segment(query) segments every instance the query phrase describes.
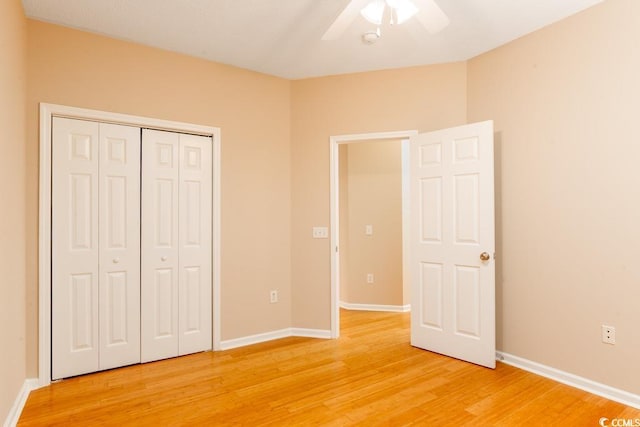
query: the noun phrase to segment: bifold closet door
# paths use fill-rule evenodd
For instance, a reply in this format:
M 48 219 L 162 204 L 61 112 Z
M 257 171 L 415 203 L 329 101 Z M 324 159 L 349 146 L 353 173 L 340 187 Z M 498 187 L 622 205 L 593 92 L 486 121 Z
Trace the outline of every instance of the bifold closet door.
M 212 141 L 210 137 L 206 137 L 143 129 L 142 138 L 142 290 L 141 316 L 142 349 L 141 360 L 145 362 L 211 349 L 211 287 L 212 241 L 211 237 L 212 175 Z
M 182 355 L 212 349 L 212 138 L 181 133 L 179 149 L 180 156 L 179 187 L 179 314 L 179 346 L 178 353 Z
M 108 369 L 140 362 L 140 128 L 100 123 L 100 170 L 99 235 L 100 248 L 99 255 L 100 271 L 99 294 L 100 370 Z
M 102 124 L 74 119 L 53 118 L 52 165 L 52 380 L 139 362 L 140 358 L 140 312 L 139 305 L 140 285 L 139 262 L 140 257 L 139 228 L 140 202 L 139 162 L 140 156 L 140 128 Z

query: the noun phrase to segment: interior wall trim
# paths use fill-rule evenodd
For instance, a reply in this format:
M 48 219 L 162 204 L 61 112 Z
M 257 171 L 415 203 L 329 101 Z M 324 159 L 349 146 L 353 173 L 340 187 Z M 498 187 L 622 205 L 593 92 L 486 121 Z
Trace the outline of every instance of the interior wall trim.
M 4 427 L 13 427 L 17 425 L 23 409 L 31 391 L 38 388 L 38 379 L 33 378 L 31 379 L 26 379 L 23 384 L 3 424 Z
M 556 381 L 588 392 L 623 404 L 640 410 L 640 395 L 635 394 L 619 389 L 576 375 L 548 366 L 526 359 L 511 354 L 497 351 L 495 359 L 501 362 Z
M 93 121 L 207 136 L 212 137 L 212 193 L 212 286 L 212 338 L 214 350 L 220 350 L 221 325 L 220 236 L 221 152 L 221 128 L 166 120 L 45 103 L 40 103 L 39 140 L 39 204 L 38 255 L 38 298 L 39 302 L 38 315 L 38 385 L 42 387 L 50 384 L 51 380 L 51 244 L 51 203 L 52 117 L 61 117 Z
M 228 350 L 245 346 L 262 343 L 274 340 L 291 337 L 299 337 L 325 339 L 332 339 L 330 330 L 309 329 L 301 328 L 286 328 L 279 330 L 227 340 L 221 341 L 221 350 Z
M 388 312 L 395 312 L 399 313 L 404 312 L 411 312 L 411 304 L 403 305 L 389 305 L 367 304 L 349 303 L 340 301 L 340 308 L 351 310 L 367 311 Z

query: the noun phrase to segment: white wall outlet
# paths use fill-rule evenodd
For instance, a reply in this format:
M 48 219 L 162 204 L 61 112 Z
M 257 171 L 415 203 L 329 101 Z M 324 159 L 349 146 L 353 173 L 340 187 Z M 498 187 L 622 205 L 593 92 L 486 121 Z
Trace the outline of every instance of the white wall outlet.
M 373 234 L 373 225 L 365 225 L 365 235 L 370 236 L 374 235 Z
M 312 232 L 312 237 L 316 239 L 322 239 L 327 238 L 329 237 L 328 228 L 329 227 L 313 227 Z
M 604 343 L 611 344 L 615 344 L 616 342 L 616 336 L 615 327 L 612 326 L 602 325 L 602 342 Z
M 367 283 L 370 284 L 374 283 L 374 274 L 372 273 L 368 273 L 366 279 Z
M 270 303 L 277 303 L 278 301 L 278 290 L 271 290 L 270 293 Z

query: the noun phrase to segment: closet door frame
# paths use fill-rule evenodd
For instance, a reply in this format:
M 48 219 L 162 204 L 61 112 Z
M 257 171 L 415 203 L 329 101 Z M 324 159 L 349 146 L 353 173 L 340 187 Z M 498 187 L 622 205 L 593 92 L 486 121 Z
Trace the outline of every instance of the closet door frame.
M 52 347 L 51 336 L 51 245 L 52 157 L 52 117 L 60 117 L 108 123 L 207 136 L 212 137 L 212 257 L 211 261 L 212 273 L 212 339 L 214 351 L 221 349 L 220 251 L 220 163 L 221 133 L 220 128 L 109 112 L 45 103 L 40 103 L 39 164 L 39 190 L 38 285 L 39 291 L 38 325 L 39 361 L 38 386 L 45 386 L 51 384 L 51 351 Z

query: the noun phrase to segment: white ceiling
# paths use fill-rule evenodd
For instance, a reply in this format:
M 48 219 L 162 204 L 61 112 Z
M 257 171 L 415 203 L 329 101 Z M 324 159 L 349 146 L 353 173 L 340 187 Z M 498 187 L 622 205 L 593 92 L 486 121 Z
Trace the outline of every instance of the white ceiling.
M 604 0 L 436 0 L 452 22 L 438 34 L 430 35 L 414 18 L 401 26 L 382 26 L 382 39 L 372 45 L 365 45 L 361 40 L 362 33 L 376 28 L 359 17 L 337 41 L 321 41 L 323 34 L 349 0 L 22 0 L 28 17 L 207 59 L 281 77 L 292 79 L 465 60 L 599 3 Z

